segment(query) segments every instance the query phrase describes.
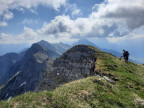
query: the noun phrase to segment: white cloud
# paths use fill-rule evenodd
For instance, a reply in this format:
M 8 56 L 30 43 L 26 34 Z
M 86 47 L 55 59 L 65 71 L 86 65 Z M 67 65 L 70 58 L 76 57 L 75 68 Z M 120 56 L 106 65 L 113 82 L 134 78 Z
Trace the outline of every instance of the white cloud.
M 21 34 L 16 37 L 18 40 L 35 40 L 37 37 L 37 33 L 35 32 L 31 29 L 27 27 L 24 27 L 24 33 Z
M 90 20 L 86 18 L 79 18 L 75 20 L 70 19 L 70 16 L 68 16 L 62 15 L 64 16 L 60 16 L 54 17 L 56 18 L 49 23 L 45 23 L 41 29 L 37 31 L 42 35 L 48 35 L 46 36 L 53 35 L 55 37 L 60 37 L 60 36 L 64 37 L 79 36 L 77 35 L 81 36 L 84 36 L 90 32 L 91 30 L 92 22 L 90 22 Z M 89 27 L 88 25 L 89 23 Z
M 38 14 L 36 10 L 37 9 L 30 9 L 31 12 L 36 15 Z
M 96 12 L 92 14 L 94 16 L 92 17 L 99 18 L 105 18 L 107 20 L 112 20 L 116 22 L 118 22 L 118 21 L 122 23 L 122 22 L 126 24 L 127 27 L 128 25 L 128 28 L 132 30 L 138 28 L 142 26 L 144 26 L 144 0 L 105 0 L 105 2 L 103 4 L 99 5 L 99 6 Z M 92 7 L 95 9 L 96 6 Z
M 77 5 L 78 4 L 68 4 L 67 2 L 66 8 L 64 14 L 69 13 L 71 13 L 71 16 L 74 17 L 76 16 L 77 17 L 82 15 L 82 12 Z
M 1 33 L 0 36 L 0 40 L 6 40 L 7 41 L 9 39 L 10 35 L 3 33 Z
M 3 20 L 1 21 L 0 22 L 0 27 L 4 27 L 8 26 L 8 25 L 7 21 L 13 18 L 13 13 L 9 11 L 5 11 L 7 12 L 4 12 L 3 16 Z M 1 16 L 1 15 L 0 14 L 0 16 Z
M 134 39 L 144 39 L 144 34 L 140 35 L 135 35 L 129 38 Z
M 0 27 L 6 27 L 8 25 L 7 22 L 3 21 L 4 22 L 0 22 Z
M 24 24 L 38 24 L 38 20 L 30 19 L 25 19 L 21 22 Z
M 9 20 L 13 18 L 13 13 L 9 11 L 8 11 L 4 13 L 4 20 Z
M 19 11 L 23 13 L 25 12 L 25 9 L 22 7 L 18 8 L 18 12 Z
M 3 44 L 10 44 L 25 43 L 32 43 L 38 41 L 37 38 L 38 38 L 38 34 L 33 30 L 27 27 L 24 27 L 24 32 L 21 34 L 15 36 L 13 35 L 2 33 L 0 35 L 0 43 Z
M 130 34 L 122 37 L 107 37 L 107 40 L 112 43 L 117 43 L 117 42 L 129 40 L 129 41 L 136 40 L 144 40 L 144 34 L 138 35 L 134 34 Z
M 106 21 L 102 19 L 98 19 L 94 18 L 91 16 L 87 18 L 80 18 L 80 17 L 74 20 L 71 19 L 70 16 L 66 16 L 65 15 L 61 16 L 56 16 L 54 20 L 53 20 L 49 23 L 45 23 L 41 29 L 37 31 L 42 35 L 48 35 L 46 36 L 53 35 L 55 37 L 60 37 L 60 36 L 64 37 L 64 36 L 73 38 L 88 37 L 107 37 L 112 33 L 117 36 L 123 36 L 123 33 L 119 32 L 118 29 L 119 29 L 117 25 L 113 22 L 108 20 L 109 21 Z
M 81 14 L 81 13 L 80 9 L 77 9 L 72 12 L 72 16 L 82 15 Z
M 39 32 L 38 33 L 42 34 L 43 35 L 50 35 L 51 34 L 56 36 L 62 34 L 66 33 L 69 34 L 71 33 L 71 30 L 74 23 L 73 20 L 71 20 L 69 16 L 56 16 L 58 17 L 54 17 L 56 18 L 49 23 L 45 23 L 41 29 L 37 31 Z
M 135 31 L 134 30 L 141 28 L 144 24 L 144 19 L 143 21 L 144 15 L 143 17 L 144 9 L 143 11 L 144 8 L 142 4 L 144 4 L 144 1 L 142 0 L 134 1 L 136 0 L 104 0 L 106 1 L 101 4 L 97 4 L 91 9 L 93 10 L 91 14 L 90 14 L 88 18 L 84 18 L 78 17 L 77 19 L 73 20 L 68 16 L 62 15 L 64 16 L 58 16 L 52 21 L 51 22 L 44 25 L 39 32 L 49 35 L 50 34 L 58 37 L 62 35 L 63 36 L 67 35 L 68 36 L 73 38 L 88 37 L 120 37 L 127 36 L 131 31 L 131 33 Z M 74 5 L 75 9 L 72 14 L 73 15 L 75 15 L 79 13 L 81 11 L 77 8 L 75 7 L 78 7 Z M 131 7 L 129 6 L 130 4 L 131 6 Z

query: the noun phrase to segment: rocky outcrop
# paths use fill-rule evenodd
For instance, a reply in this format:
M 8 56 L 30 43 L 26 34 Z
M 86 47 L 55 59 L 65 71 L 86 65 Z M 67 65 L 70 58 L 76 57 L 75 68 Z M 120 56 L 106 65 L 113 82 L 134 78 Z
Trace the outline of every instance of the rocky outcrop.
M 95 64 L 96 66 L 96 61 L 97 57 L 93 54 L 97 53 L 96 51 L 90 48 L 89 47 L 89 46 L 82 45 L 78 45 L 76 46 L 75 46 L 69 50 L 60 57 L 55 60 L 52 67 L 53 67 L 52 71 L 47 73 L 44 78 L 42 82 L 39 85 L 37 89 L 37 90 L 48 89 L 53 89 L 58 86 L 65 83 L 75 80 L 76 80 L 90 76 L 94 74 Z

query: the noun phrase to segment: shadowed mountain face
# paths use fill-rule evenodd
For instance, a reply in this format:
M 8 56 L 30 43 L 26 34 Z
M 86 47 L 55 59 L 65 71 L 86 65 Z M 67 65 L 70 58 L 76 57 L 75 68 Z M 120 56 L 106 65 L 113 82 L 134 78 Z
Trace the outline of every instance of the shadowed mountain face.
M 20 66 L 23 65 L 24 65 L 25 61 L 27 61 L 30 57 L 31 55 L 36 53 L 39 49 L 39 51 L 43 49 L 45 53 L 46 51 L 48 55 L 51 58 L 55 58 L 60 56 L 64 52 L 70 48 L 70 46 L 66 44 L 61 43 L 51 44 L 46 41 L 43 40 L 41 41 L 36 44 L 34 44 L 29 50 L 28 48 L 21 51 L 22 52 L 18 54 L 14 53 L 9 53 L 2 56 L 0 56 L 0 85 L 1 85 L 5 82 L 15 74 L 18 69 L 19 71 Z M 17 64 L 17 62 L 19 59 L 20 61 Z M 40 56 L 39 59 L 41 59 Z
M 8 53 L 18 53 L 22 51 L 22 50 L 27 48 L 30 47 L 30 44 L 0 44 L 0 56 L 4 55 Z
M 57 58 L 55 57 L 61 56 L 58 53 L 46 48 L 47 47 L 42 47 L 42 46 L 36 43 L 35 43 L 27 50 L 23 58 L 17 62 L 13 65 L 8 73 L 9 73 L 9 80 L 5 85 L 1 92 L 0 98 L 3 99 L 8 98 L 8 97 L 17 95 L 28 91 L 34 91 L 39 81 L 40 82 L 42 80 L 42 76 L 43 70 L 47 69 L 46 68 L 45 63 L 46 60 Z
M 9 76 L 9 74 L 7 74 L 8 70 L 10 69 L 12 65 L 16 63 L 20 58 L 21 60 L 21 56 L 19 54 L 13 53 L 8 53 L 8 54 L 1 56 L 0 57 L 0 85 L 1 85 L 6 81 Z

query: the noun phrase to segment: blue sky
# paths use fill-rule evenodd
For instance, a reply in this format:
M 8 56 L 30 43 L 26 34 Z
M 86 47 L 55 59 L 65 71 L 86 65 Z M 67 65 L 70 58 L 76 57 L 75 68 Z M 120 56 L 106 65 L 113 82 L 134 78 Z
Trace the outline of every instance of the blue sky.
M 144 0 L 0 0 L 0 44 L 12 44 L 29 43 L 33 43 L 39 41 L 43 39 L 52 42 L 58 42 L 62 41 L 67 43 L 71 43 L 79 39 L 83 38 L 87 38 L 95 43 L 99 43 L 102 47 L 109 48 L 117 50 L 120 50 L 124 48 L 128 49 L 132 49 L 133 53 L 137 48 L 139 53 L 144 47 Z M 138 55 L 144 55 L 143 53 Z

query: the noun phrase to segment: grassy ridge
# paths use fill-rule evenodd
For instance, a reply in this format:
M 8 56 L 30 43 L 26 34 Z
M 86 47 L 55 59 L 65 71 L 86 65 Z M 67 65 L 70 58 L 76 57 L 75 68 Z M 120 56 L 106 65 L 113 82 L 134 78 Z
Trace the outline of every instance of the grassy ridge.
M 118 77 L 119 81 L 118 80 L 116 84 L 120 86 L 120 88 L 118 89 L 124 90 L 128 90 L 134 92 L 142 98 L 144 99 L 144 67 L 142 65 L 136 64 L 132 62 L 125 63 L 124 60 L 120 60 L 116 57 L 115 57 L 110 54 L 104 53 L 105 54 L 101 54 L 98 59 L 98 67 L 95 69 L 99 68 L 104 72 L 109 73 L 109 72 L 114 74 Z M 110 67 L 113 66 L 117 66 L 113 68 Z
M 43 91 L 38 93 L 34 93 L 30 92 L 23 95 L 20 95 L 16 97 L 9 101 L 3 101 L 0 103 L 0 107 L 2 108 L 21 107 L 19 108 L 33 107 L 31 108 L 40 107 L 49 107 L 54 108 L 54 107 L 58 108 L 59 107 L 64 108 L 68 107 L 69 108 L 78 108 L 76 107 L 83 108 L 88 108 L 99 107 L 104 108 L 102 107 L 113 108 L 117 108 L 124 107 L 129 108 L 138 107 L 142 107 L 140 104 L 134 101 L 135 100 L 135 96 L 133 92 L 126 89 L 124 90 L 123 88 L 123 90 L 117 85 L 113 85 L 109 83 L 102 79 L 101 80 L 97 77 L 93 76 L 88 78 L 77 81 L 72 82 L 59 87 L 53 91 Z
M 127 63 L 124 62 L 124 60 L 120 60 L 116 57 L 110 54 L 102 52 L 97 49 L 93 47 L 89 47 L 97 51 L 98 53 L 94 54 L 98 57 L 96 65 L 95 72 L 99 71 L 101 75 L 102 74 L 107 75 L 112 74 L 112 76 L 110 77 L 116 76 L 118 80 L 115 84 L 112 84 L 108 82 L 102 78 L 97 76 L 94 76 L 79 80 L 71 82 L 61 86 L 56 89 L 52 91 L 44 91 L 37 93 L 29 92 L 25 94 L 21 95 L 18 96 L 8 101 L 1 101 L 0 104 L 0 108 L 12 108 L 10 107 L 19 108 L 26 108 L 30 107 L 35 108 L 40 108 L 44 107 L 49 108 L 98 108 L 143 108 L 144 106 L 142 106 L 139 102 L 135 101 L 137 97 L 138 98 L 142 100 L 144 100 L 144 66 L 136 64 L 131 62 Z

